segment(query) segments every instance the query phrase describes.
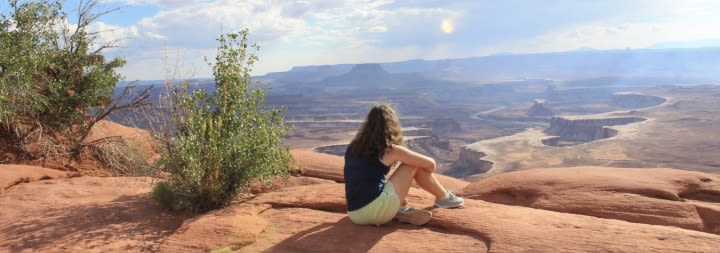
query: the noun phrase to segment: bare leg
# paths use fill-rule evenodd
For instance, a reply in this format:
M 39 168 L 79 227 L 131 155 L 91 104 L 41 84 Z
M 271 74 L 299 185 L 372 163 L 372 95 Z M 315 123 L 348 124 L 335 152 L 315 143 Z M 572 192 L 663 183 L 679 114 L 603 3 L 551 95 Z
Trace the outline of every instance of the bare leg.
M 417 169 L 417 170 L 414 176 L 415 182 L 423 189 L 434 195 L 439 198 L 445 196 L 445 189 L 436 178 L 433 173 L 427 171 L 422 169 Z
M 392 175 L 389 180 L 393 185 L 396 193 L 401 201 L 405 200 L 413 180 L 416 176 L 416 172 L 421 170 L 404 164 L 401 164 Z

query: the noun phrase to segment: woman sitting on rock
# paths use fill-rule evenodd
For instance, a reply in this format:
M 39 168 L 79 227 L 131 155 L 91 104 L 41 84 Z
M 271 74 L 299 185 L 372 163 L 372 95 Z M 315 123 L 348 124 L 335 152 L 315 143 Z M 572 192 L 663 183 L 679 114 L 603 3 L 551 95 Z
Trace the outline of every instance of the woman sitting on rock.
M 363 124 L 346 150 L 345 157 L 344 173 L 346 197 L 349 218 L 356 224 L 378 225 L 386 223 L 397 217 L 398 221 L 419 225 L 427 224 L 432 216 L 431 211 L 402 207 L 407 204 L 406 197 L 413 180 L 423 189 L 436 196 L 435 207 L 450 208 L 461 206 L 465 199 L 456 196 L 453 192 L 445 189 L 434 176 L 433 172 L 436 167 L 435 161 L 431 158 L 415 152 L 403 146 L 403 139 L 400 122 L 393 108 L 388 105 L 376 105 L 369 112 Z M 396 171 L 390 177 L 386 178 L 390 168 L 396 166 Z

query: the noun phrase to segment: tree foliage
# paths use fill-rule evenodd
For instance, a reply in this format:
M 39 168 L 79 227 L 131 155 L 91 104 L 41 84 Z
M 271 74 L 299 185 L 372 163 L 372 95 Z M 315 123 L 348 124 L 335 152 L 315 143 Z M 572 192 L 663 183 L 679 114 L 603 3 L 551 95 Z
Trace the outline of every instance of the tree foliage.
M 96 1 L 81 1 L 72 21 L 64 10 L 61 1 L 44 0 L 19 2 L 15 0 L 9 0 L 9 13 L 0 14 L 0 127 L 0 133 L 13 139 L 16 146 L 30 158 L 40 159 L 48 152 L 34 152 L 28 146 L 33 142 L 46 142 L 57 144 L 56 153 L 65 154 L 75 154 L 86 145 L 83 141 L 94 124 L 115 109 L 142 105 L 148 94 L 141 94 L 124 104 L 114 103 L 111 98 L 116 84 L 122 77 L 116 70 L 126 64 L 122 58 L 104 59 L 103 51 L 113 46 L 113 42 L 98 43 L 98 33 L 90 31 L 90 26 L 101 16 L 111 11 L 95 12 Z M 69 141 L 71 145 L 59 145 L 64 141 Z M 87 115 L 92 107 L 95 114 Z
M 175 210 L 183 210 L 195 213 L 207 211 L 228 205 L 256 179 L 266 180 L 275 175 L 286 175 L 290 156 L 287 148 L 281 144 L 280 139 L 287 131 L 281 111 L 277 109 L 269 109 L 265 107 L 266 90 L 252 83 L 251 76 L 252 66 L 258 59 L 255 53 L 259 48 L 255 45 L 247 45 L 248 30 L 243 30 L 238 33 L 232 33 L 218 37 L 219 46 L 215 62 L 210 64 L 215 78 L 215 88 L 211 97 L 203 88 L 192 87 L 186 82 L 183 88 L 176 92 L 173 118 L 175 126 L 168 136 L 163 137 L 164 147 L 160 162 L 164 170 L 172 174 L 169 181 L 159 183 L 154 190 L 153 195 L 159 202 Z

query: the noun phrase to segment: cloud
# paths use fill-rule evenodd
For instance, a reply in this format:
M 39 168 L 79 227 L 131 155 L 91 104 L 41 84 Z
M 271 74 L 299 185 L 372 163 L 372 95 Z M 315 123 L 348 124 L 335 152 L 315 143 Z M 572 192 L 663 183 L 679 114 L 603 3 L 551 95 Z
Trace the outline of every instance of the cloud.
M 283 10 L 286 6 L 267 5 L 264 1 L 257 1 L 250 3 L 241 3 L 234 1 L 218 1 L 214 2 L 188 1 L 171 5 L 165 2 L 159 1 L 154 2 L 167 7 L 158 11 L 155 15 L 143 18 L 137 23 L 124 27 L 113 27 L 113 32 L 102 32 L 106 40 L 119 40 L 122 48 L 108 51 L 114 56 L 122 56 L 127 59 L 126 76 L 131 79 L 157 79 L 162 70 L 160 66 L 166 47 L 173 51 L 177 49 L 181 49 L 180 60 L 199 67 L 194 72 L 199 76 L 208 76 L 210 72 L 201 59 L 205 57 L 213 58 L 216 46 L 215 38 L 220 34 L 237 31 L 248 27 L 251 31 L 251 41 L 263 44 L 284 40 L 293 33 L 301 33 L 305 30 L 303 21 L 294 17 L 283 16 Z M 96 28 L 102 30 L 110 27 L 101 25 Z M 127 0 L 126 4 L 136 4 Z
M 316 12 L 320 12 L 335 9 L 341 7 L 343 3 L 342 1 L 332 0 L 315 0 L 313 1 L 288 1 L 281 6 L 282 11 L 281 15 L 286 17 L 295 18 L 301 18 Z
M 575 25 L 560 29 L 527 39 L 510 41 L 501 46 L 494 47 L 485 51 L 505 51 L 519 53 L 528 53 L 566 51 L 575 48 L 613 49 L 654 47 L 662 42 L 672 42 L 715 41 L 715 45 L 704 42 L 703 46 L 720 46 L 716 40 L 708 40 L 704 38 L 720 38 L 720 31 L 716 29 L 714 23 L 699 24 L 674 21 L 670 22 L 611 24 L 599 22 Z
M 164 7 L 152 16 L 143 18 L 138 22 L 125 28 L 139 30 L 140 36 L 131 38 L 127 43 L 152 43 L 159 38 L 164 38 L 168 45 L 196 48 L 212 47 L 215 37 L 221 33 L 233 32 L 245 28 L 250 28 L 254 41 L 265 42 L 282 39 L 291 34 L 303 31 L 305 23 L 296 16 L 330 4 L 329 3 L 307 4 L 300 2 L 292 2 L 280 5 L 272 4 L 266 1 L 216 1 L 212 2 L 204 1 L 144 1 L 124 0 L 123 4 L 129 4 L 128 9 L 135 8 L 131 5 L 146 4 L 154 4 Z
M 153 5 L 158 6 L 164 8 L 180 8 L 189 6 L 193 6 L 208 1 L 196 0 L 99 0 L 98 3 L 105 4 L 110 4 L 117 3 L 130 6 L 134 6 Z
M 387 32 L 388 30 L 389 29 L 385 26 L 381 25 L 373 27 L 372 27 L 367 31 L 374 32 L 378 32 L 382 33 L 383 32 Z
M 506 52 L 539 52 L 572 50 L 580 47 L 609 48 L 642 47 L 670 41 L 710 41 L 720 38 L 713 25 L 720 23 L 720 2 L 707 0 L 570 1 L 566 0 L 531 1 L 517 0 L 495 1 L 450 1 L 420 0 L 416 1 L 330 0 L 265 1 L 261 0 L 229 1 L 189 0 L 176 1 L 164 0 L 105 0 L 109 3 L 128 5 L 126 12 L 152 5 L 158 10 L 130 25 L 105 25 L 115 31 L 106 35 L 102 39 L 124 38 L 121 51 L 127 55 L 129 65 L 134 57 L 145 63 L 161 58 L 165 47 L 175 50 L 180 48 L 184 62 L 201 63 L 200 58 L 214 54 L 217 35 L 245 28 L 250 28 L 252 41 L 261 45 L 258 73 L 284 70 L 296 65 L 391 61 L 408 59 L 465 57 Z M 198 75 L 209 75 L 209 70 L 201 70 Z

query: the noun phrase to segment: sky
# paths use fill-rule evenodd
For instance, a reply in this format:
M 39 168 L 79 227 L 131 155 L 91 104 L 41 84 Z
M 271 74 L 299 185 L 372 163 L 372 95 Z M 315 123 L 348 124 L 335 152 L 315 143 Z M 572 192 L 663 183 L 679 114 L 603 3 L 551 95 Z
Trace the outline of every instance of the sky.
M 249 28 L 251 42 L 260 45 L 259 60 L 252 75 L 289 70 L 294 66 L 352 63 L 391 62 L 415 59 L 448 59 L 511 53 L 515 54 L 569 51 L 583 49 L 607 49 L 720 46 L 720 1 L 712 0 L 461 0 L 454 1 L 440 0 L 395 1 L 389 0 L 99 0 L 98 10 L 119 9 L 103 16 L 92 28 L 99 32 L 99 42 L 114 41 L 117 47 L 106 51 L 107 55 L 124 57 L 128 63 L 121 71 L 126 80 L 144 80 L 196 78 L 211 77 L 211 70 L 204 58 L 215 58 L 218 35 Z M 65 8 L 71 11 L 78 5 L 77 1 L 64 1 Z

